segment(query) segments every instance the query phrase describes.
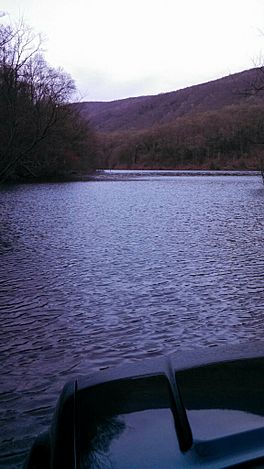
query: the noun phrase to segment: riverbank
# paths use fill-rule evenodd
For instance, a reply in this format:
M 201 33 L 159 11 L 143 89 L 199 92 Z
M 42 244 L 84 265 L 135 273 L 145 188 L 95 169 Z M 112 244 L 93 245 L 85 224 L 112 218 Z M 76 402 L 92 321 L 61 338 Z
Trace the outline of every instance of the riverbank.
M 214 177 L 221 176 L 260 176 L 261 178 L 261 173 L 258 171 L 223 171 L 201 170 L 163 170 L 165 169 L 158 170 L 154 169 L 132 170 L 116 169 L 112 170 L 108 169 L 109 170 L 103 170 L 97 171 L 90 176 L 89 180 L 96 181 L 115 181 L 136 179 L 140 179 L 158 177 L 192 177 L 199 176 L 197 177 L 216 176 Z
M 61 183 L 95 181 L 124 180 L 134 178 L 153 176 L 167 177 L 206 176 L 259 176 L 263 178 L 261 171 L 251 170 L 220 170 L 198 169 L 168 169 L 162 168 L 158 169 L 154 168 L 143 168 L 131 169 L 120 168 L 116 169 L 100 169 L 86 173 L 77 172 L 34 178 L 33 177 L 27 178 L 18 178 L 6 181 L 1 185 L 34 184 Z
M 97 171 L 90 172 L 76 172 L 61 174 L 41 176 L 39 177 L 19 177 L 7 179 L 0 184 L 4 185 L 8 184 L 24 184 L 47 183 L 56 183 L 86 181 L 93 179 Z

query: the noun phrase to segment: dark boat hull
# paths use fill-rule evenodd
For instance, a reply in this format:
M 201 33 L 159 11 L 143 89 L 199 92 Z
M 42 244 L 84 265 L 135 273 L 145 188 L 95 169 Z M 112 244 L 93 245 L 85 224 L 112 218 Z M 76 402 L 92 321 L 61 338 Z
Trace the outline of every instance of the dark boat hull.
M 176 353 L 168 357 L 150 360 L 99 372 L 86 378 L 82 377 L 66 385 L 58 402 L 51 429 L 37 439 L 32 448 L 26 465 L 27 469 L 44 469 L 103 468 L 140 468 L 205 467 L 232 467 L 243 463 L 251 467 L 264 467 L 264 345 L 260 343 L 229 347 L 217 347 Z

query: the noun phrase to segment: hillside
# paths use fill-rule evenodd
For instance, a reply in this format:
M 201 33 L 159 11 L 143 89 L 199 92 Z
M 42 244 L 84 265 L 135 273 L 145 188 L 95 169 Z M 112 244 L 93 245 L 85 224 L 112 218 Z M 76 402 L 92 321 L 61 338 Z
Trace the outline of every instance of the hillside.
M 189 87 L 181 90 L 157 95 L 132 98 L 109 102 L 95 102 L 79 103 L 74 105 L 96 131 L 98 148 L 97 157 L 97 167 L 101 168 L 152 169 L 259 169 L 264 166 L 264 92 L 259 92 L 260 87 L 264 90 L 264 74 L 262 68 L 255 68 L 206 83 Z
M 82 114 L 98 132 L 107 132 L 148 129 L 154 126 L 159 125 L 166 124 L 173 121 L 177 118 L 197 113 L 218 110 L 225 106 L 241 104 L 243 102 L 258 100 L 263 100 L 263 96 L 258 95 L 257 98 L 249 97 L 246 92 L 258 79 L 258 69 L 255 68 L 206 83 L 167 93 L 151 96 L 146 96 L 131 98 L 108 102 L 83 102 L 76 105 Z

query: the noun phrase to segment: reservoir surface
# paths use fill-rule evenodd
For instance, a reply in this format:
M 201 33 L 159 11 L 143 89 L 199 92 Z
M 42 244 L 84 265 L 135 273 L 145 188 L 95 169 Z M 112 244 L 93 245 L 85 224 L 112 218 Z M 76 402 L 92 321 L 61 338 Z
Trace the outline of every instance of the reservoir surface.
M 0 419 L 1 445 L 0 466 L 4 468 L 20 467 L 36 435 L 48 428 L 60 390 L 66 381 L 78 375 L 87 375 L 104 368 L 184 350 L 261 340 L 264 336 L 264 189 L 260 175 L 239 173 L 234 175 L 208 173 L 134 172 L 111 171 L 100 174 L 92 180 L 85 182 L 15 185 L 1 187 L 0 192 L 0 297 L 1 327 L 0 332 L 1 410 Z

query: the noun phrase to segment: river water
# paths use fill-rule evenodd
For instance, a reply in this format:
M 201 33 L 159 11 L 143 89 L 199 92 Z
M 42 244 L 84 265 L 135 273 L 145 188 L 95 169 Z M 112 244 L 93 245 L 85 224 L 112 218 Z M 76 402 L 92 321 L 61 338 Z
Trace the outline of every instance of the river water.
M 1 394 L 1 467 L 19 468 L 36 434 L 47 429 L 59 393 L 64 383 L 78 374 L 88 374 L 102 368 L 200 346 L 207 347 L 258 340 L 264 338 L 264 189 L 260 177 L 256 175 L 176 175 L 172 173 L 129 173 L 111 172 L 88 182 L 6 186 L 0 190 L 0 226 Z

